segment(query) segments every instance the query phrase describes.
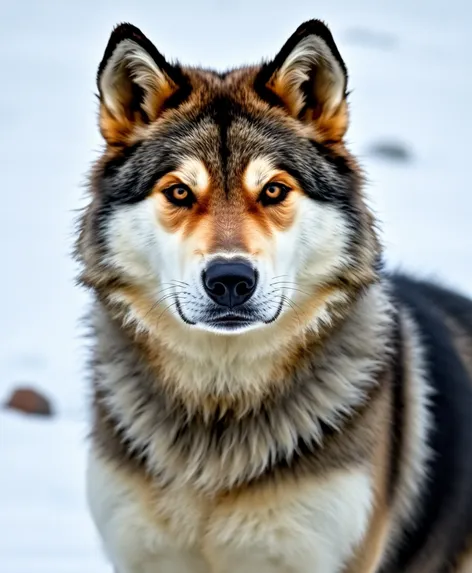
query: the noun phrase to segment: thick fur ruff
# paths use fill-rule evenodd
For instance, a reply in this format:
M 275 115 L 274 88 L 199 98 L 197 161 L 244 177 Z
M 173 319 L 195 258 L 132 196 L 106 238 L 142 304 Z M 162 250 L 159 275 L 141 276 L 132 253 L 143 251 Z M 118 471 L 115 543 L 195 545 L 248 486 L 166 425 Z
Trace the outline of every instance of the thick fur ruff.
M 327 27 L 317 20 L 302 24 L 271 62 L 223 73 L 170 65 L 139 29 L 125 23 L 114 30 L 99 68 L 100 126 L 107 147 L 91 173 L 91 201 L 81 220 L 76 253 L 82 266 L 81 282 L 96 293 L 91 311 L 93 414 L 88 480 L 89 508 L 117 573 L 455 573 L 468 573 L 472 564 L 472 424 L 472 301 L 434 285 L 384 273 L 373 217 L 363 199 L 361 170 L 343 142 L 348 123 L 346 67 Z

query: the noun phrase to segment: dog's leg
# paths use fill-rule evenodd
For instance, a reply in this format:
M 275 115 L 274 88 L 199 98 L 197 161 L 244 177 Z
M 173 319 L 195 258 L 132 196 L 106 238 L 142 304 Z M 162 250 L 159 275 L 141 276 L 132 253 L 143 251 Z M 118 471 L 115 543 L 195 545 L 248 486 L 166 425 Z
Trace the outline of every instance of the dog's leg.
M 353 557 L 356 547 L 366 535 L 373 508 L 374 495 L 371 476 L 368 469 L 354 468 L 349 470 L 335 471 L 321 479 L 315 477 L 279 484 L 277 488 L 255 488 L 223 500 L 210 519 L 204 545 L 202 550 L 214 573 L 340 573 Z
M 87 482 L 88 500 L 92 516 L 103 542 L 105 550 L 117 573 L 210 573 L 193 540 L 192 533 L 194 527 L 190 520 L 184 516 L 172 530 L 166 524 L 165 519 L 156 509 L 159 499 L 145 493 L 146 482 L 134 476 L 124 473 L 92 451 L 89 457 Z M 182 500 L 182 493 L 176 503 Z
M 114 573 L 209 573 L 209 570 L 198 560 L 192 561 L 188 555 L 174 555 L 156 557 L 155 561 L 149 561 L 136 564 L 121 564 L 115 568 Z

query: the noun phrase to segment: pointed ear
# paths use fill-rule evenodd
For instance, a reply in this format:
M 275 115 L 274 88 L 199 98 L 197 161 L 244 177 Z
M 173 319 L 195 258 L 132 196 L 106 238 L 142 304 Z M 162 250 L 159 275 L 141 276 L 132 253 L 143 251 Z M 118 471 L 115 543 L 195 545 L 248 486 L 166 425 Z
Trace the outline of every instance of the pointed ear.
M 97 80 L 100 102 L 100 127 L 102 134 L 109 144 L 114 145 L 123 144 L 136 127 L 153 122 L 175 96 L 179 93 L 179 101 L 187 96 L 190 90 L 190 83 L 179 66 L 170 65 L 154 46 L 139 29 L 129 24 L 121 24 L 113 30 L 98 70 Z
M 311 20 L 301 25 L 285 44 L 273 61 L 263 66 L 256 80 L 256 90 L 266 99 L 283 105 L 291 115 L 305 122 L 313 122 L 320 139 L 324 141 L 340 141 L 347 130 L 348 118 L 346 98 L 347 82 L 347 70 L 330 32 L 326 25 L 318 20 Z

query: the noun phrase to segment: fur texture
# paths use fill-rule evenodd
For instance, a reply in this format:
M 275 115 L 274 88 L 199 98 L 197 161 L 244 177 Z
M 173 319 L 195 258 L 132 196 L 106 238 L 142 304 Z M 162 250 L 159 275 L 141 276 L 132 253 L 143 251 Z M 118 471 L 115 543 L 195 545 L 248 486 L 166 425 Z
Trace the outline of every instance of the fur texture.
M 80 281 L 96 294 L 91 312 L 93 408 L 88 490 L 91 511 L 109 556 L 118 573 L 372 573 L 464 571 L 472 526 L 472 462 L 467 407 L 472 407 L 472 302 L 428 284 L 385 274 L 373 219 L 363 198 L 361 170 L 343 142 L 348 123 L 347 70 L 327 26 L 316 20 L 301 25 L 271 62 L 222 73 L 170 64 L 139 29 L 125 23 L 114 30 L 99 68 L 100 128 L 107 145 L 91 174 L 91 200 L 81 220 L 76 252 L 82 267 Z

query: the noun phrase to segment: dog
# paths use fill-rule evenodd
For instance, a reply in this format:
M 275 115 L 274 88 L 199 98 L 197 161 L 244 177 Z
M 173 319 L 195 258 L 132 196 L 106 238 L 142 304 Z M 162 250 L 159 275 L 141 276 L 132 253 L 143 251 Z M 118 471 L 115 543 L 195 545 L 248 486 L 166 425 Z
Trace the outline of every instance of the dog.
M 386 271 L 375 220 L 363 197 L 363 173 L 344 142 L 348 123 L 348 73 L 328 26 L 315 19 L 301 25 L 271 61 L 222 73 L 170 63 L 138 28 L 126 23 L 114 28 L 98 70 L 99 126 L 106 145 L 90 176 L 90 202 L 81 216 L 77 244 L 81 283 L 95 293 L 89 319 L 93 344 L 90 367 L 93 391 L 87 494 L 91 514 L 116 573 L 463 573 L 472 571 L 472 301 L 439 285 Z

